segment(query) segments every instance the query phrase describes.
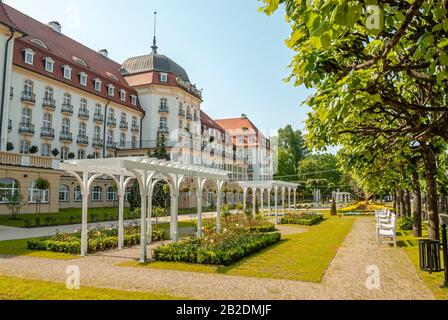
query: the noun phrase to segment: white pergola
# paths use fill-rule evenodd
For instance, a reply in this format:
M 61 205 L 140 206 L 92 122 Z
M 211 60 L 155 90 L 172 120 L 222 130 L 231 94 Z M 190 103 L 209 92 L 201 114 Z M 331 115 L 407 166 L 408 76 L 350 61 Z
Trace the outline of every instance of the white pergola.
M 278 194 L 281 190 L 282 198 L 282 208 L 285 208 L 285 195 L 288 194 L 288 207 L 291 212 L 291 194 L 293 194 L 293 202 L 294 210 L 296 210 L 297 193 L 297 189 L 300 185 L 296 183 L 293 183 L 281 181 L 242 181 L 238 183 L 243 190 L 243 200 L 244 210 L 246 210 L 246 204 L 247 194 L 248 190 L 252 190 L 253 198 L 253 212 L 254 218 L 256 215 L 256 204 L 257 190 L 260 190 L 261 207 L 264 211 L 264 197 L 266 190 L 268 194 L 268 211 L 270 215 L 271 209 L 271 198 L 270 196 L 273 190 L 274 191 L 275 197 L 274 207 L 275 217 L 275 223 L 278 224 L 279 223 L 278 204 Z
M 202 237 L 202 198 L 206 182 L 215 182 L 217 189 L 217 230 L 221 229 L 220 212 L 220 206 L 223 186 L 229 179 L 230 172 L 193 165 L 184 164 L 145 157 L 130 157 L 126 158 L 112 158 L 64 161 L 59 168 L 74 176 L 78 182 L 81 190 L 82 202 L 81 256 L 87 255 L 88 243 L 88 201 L 93 181 L 102 176 L 106 176 L 114 180 L 117 186 L 117 193 L 119 200 L 118 249 L 122 249 L 124 244 L 124 204 L 126 189 L 132 180 L 136 179 L 139 185 L 141 198 L 141 250 L 140 261 L 145 262 L 147 258 L 147 245 L 151 238 L 152 198 L 155 185 L 161 181 L 165 181 L 170 185 L 171 205 L 171 215 L 170 236 L 172 241 L 178 241 L 179 236 L 178 225 L 178 204 L 181 185 L 185 178 L 192 178 L 196 186 L 198 203 L 198 237 Z

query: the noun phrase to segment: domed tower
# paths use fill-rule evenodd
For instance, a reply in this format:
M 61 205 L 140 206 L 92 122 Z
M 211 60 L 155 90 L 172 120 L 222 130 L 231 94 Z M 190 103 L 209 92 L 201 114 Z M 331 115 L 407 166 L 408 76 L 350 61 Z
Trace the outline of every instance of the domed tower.
M 201 127 L 200 122 L 200 109 L 202 101 L 202 92 L 192 84 L 186 71 L 178 64 L 167 56 L 158 53 L 158 48 L 154 37 L 152 52 L 148 54 L 131 58 L 123 63 L 121 72 L 130 85 L 138 92 L 140 103 L 146 114 L 142 124 L 142 147 L 146 150 L 155 148 L 157 137 L 163 134 L 166 139 L 167 151 L 171 153 L 171 160 L 180 161 L 185 163 L 200 164 L 201 139 L 200 134 Z

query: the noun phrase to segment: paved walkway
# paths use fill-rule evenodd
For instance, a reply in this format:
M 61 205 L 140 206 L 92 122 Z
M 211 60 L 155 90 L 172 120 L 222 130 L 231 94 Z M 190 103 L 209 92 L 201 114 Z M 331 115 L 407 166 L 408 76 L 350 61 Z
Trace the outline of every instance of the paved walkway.
M 75 225 L 56 226 L 36 228 L 17 228 L 2 226 L 0 226 L 0 241 L 12 240 L 27 239 L 32 238 L 52 236 L 57 234 L 58 232 L 73 233 L 74 230 L 81 230 L 81 224 L 73 224 Z M 91 223 L 90 222 L 89 227 L 103 227 L 118 226 L 118 221 L 109 221 L 111 222 Z M 179 221 L 191 221 L 197 219 L 197 214 L 188 214 L 184 215 L 179 215 Z M 170 216 L 165 218 L 159 218 L 157 222 L 161 223 L 171 222 Z M 204 218 L 216 217 L 216 213 L 210 212 L 203 215 Z M 140 224 L 140 219 L 136 220 L 126 220 L 124 224 L 129 224 L 133 223 Z M 153 218 L 153 223 L 155 223 L 155 218 Z
M 110 252 L 71 261 L 64 261 L 25 257 L 0 257 L 0 274 L 19 277 L 61 282 L 65 282 L 65 270 L 68 265 L 76 265 L 80 267 L 82 285 L 141 291 L 161 292 L 198 299 L 251 299 L 255 300 L 266 299 L 270 300 L 281 299 L 307 300 L 324 299 L 434 299 L 433 295 L 420 279 L 410 261 L 403 250 L 386 247 L 378 247 L 375 240 L 375 222 L 371 219 L 358 219 L 326 273 L 321 284 L 293 281 L 193 273 L 143 268 L 120 267 L 116 264 L 134 260 L 138 255 L 138 248 Z M 380 271 L 381 287 L 377 290 L 367 290 L 365 283 L 367 278 L 366 267 L 376 265 Z

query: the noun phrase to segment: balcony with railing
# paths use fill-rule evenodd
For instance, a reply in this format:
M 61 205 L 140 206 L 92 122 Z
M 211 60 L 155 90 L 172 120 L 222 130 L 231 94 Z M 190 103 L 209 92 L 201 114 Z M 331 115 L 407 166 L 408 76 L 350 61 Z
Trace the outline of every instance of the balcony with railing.
M 179 110 L 178 116 L 182 118 L 186 117 L 185 116 L 185 111 L 181 109 L 182 110 Z
M 32 92 L 26 91 L 24 91 L 22 92 L 21 101 L 25 103 L 34 105 L 36 102 L 36 94 Z
M 192 114 L 187 112 L 186 119 L 190 121 L 193 119 Z
M 44 109 L 55 110 L 56 106 L 56 102 L 55 99 L 47 98 L 43 98 L 43 101 L 42 106 Z
M 194 115 L 193 120 L 194 121 L 196 122 L 199 121 L 199 117 L 196 115 Z
M 129 129 L 129 125 L 128 122 L 124 121 L 120 121 L 120 129 L 124 130 L 128 130 Z
M 89 143 L 89 138 L 87 136 L 83 135 L 78 135 L 77 140 L 77 144 L 82 145 L 88 145 Z
M 35 132 L 35 126 L 29 123 L 20 123 L 19 126 L 19 134 L 28 135 L 34 136 Z
M 107 125 L 112 127 L 116 127 L 117 123 L 117 122 L 116 118 L 108 118 L 107 121 Z
M 104 143 L 102 139 L 93 139 L 92 144 L 93 147 L 96 148 L 102 148 L 104 145 Z
M 140 132 L 140 128 L 139 125 L 132 125 L 131 127 L 131 131 L 134 133 L 138 133 Z
M 41 127 L 41 132 L 40 137 L 46 139 L 54 139 L 55 137 L 55 130 L 51 128 L 43 127 L 42 129 Z
M 168 106 L 159 106 L 159 113 L 169 113 L 169 109 Z
M 98 123 L 103 123 L 104 121 L 104 116 L 102 114 L 96 113 L 94 115 L 94 121 Z
M 58 169 L 59 160 L 54 159 L 49 157 L 45 157 L 32 155 L 28 155 L 16 153 L 8 152 L 0 152 L 0 164 L 5 165 L 19 166 L 26 167 L 41 168 L 48 169 L 52 168 L 54 169 Z
M 73 115 L 74 111 L 73 110 L 73 105 L 64 103 L 62 106 L 61 112 L 68 115 Z
M 88 120 L 90 116 L 89 114 L 89 110 L 85 109 L 80 109 L 78 113 L 78 117 L 82 119 Z
M 167 127 L 159 127 L 158 129 L 158 133 L 163 134 L 169 134 L 169 128 Z
M 73 142 L 73 134 L 69 132 L 65 132 L 64 131 L 60 132 L 60 141 L 63 142 Z
M 106 149 L 117 149 L 117 143 L 113 141 L 107 141 L 106 145 Z

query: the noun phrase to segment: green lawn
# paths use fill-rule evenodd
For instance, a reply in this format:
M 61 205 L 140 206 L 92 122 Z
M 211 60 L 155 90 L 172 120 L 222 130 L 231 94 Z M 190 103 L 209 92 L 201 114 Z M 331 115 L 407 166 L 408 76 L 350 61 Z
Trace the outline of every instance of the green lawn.
M 12 221 L 10 215 L 0 215 L 0 225 L 5 226 L 22 228 L 27 227 L 27 222 L 31 227 L 46 226 L 52 226 L 72 224 L 80 224 L 82 211 L 80 208 L 73 208 L 69 209 L 61 209 L 59 213 L 42 213 L 38 215 L 39 223 L 36 223 L 36 214 L 22 214 L 18 216 L 18 219 Z M 118 208 L 89 208 L 88 217 L 88 222 L 97 222 L 118 221 Z M 129 220 L 140 219 L 140 214 L 136 212 L 135 213 L 131 212 L 129 208 L 125 208 L 124 215 L 125 220 Z M 184 215 L 196 213 L 197 209 L 179 209 L 179 215 Z
M 444 281 L 444 272 L 441 272 L 429 274 L 428 272 L 424 272 L 420 271 L 419 263 L 418 242 L 419 239 L 427 239 L 427 225 L 423 227 L 423 238 L 417 238 L 413 236 L 412 231 L 399 231 L 398 246 L 404 249 L 407 254 L 414 265 L 420 277 L 425 283 L 429 289 L 433 292 L 436 298 L 440 300 L 448 300 L 448 289 L 444 289 L 440 288 Z M 442 268 L 443 266 L 443 257 L 442 259 Z
M 0 255 L 23 256 L 28 256 L 40 258 L 55 259 L 60 259 L 67 260 L 80 258 L 76 255 L 73 255 L 61 253 L 56 253 L 44 251 L 32 251 L 27 248 L 27 241 L 32 239 L 24 239 L 22 240 L 18 240 L 0 241 Z M 179 223 L 179 230 L 181 236 L 188 236 L 194 231 L 193 222 L 183 221 Z M 164 223 L 159 225 L 159 227 L 169 231 L 169 223 Z M 39 239 L 44 239 L 42 238 L 36 238 Z
M 339 248 L 352 227 L 355 220 L 354 218 L 327 217 L 325 221 L 317 226 L 307 227 L 300 226 L 299 229 L 305 229 L 309 232 L 285 236 L 283 241 L 259 253 L 245 259 L 229 267 L 219 266 L 195 265 L 183 263 L 157 262 L 149 263 L 142 265 L 136 262 L 126 263 L 125 266 L 143 267 L 159 269 L 165 269 L 194 272 L 244 276 L 262 278 L 282 279 L 313 282 L 320 282 L 328 266 L 335 256 Z
M 24 279 L 0 276 L 0 300 L 183 300 L 186 298 L 176 297 L 163 293 L 157 293 L 153 292 L 149 293 L 128 291 L 115 290 L 81 286 L 80 290 L 68 290 L 64 284 Z

